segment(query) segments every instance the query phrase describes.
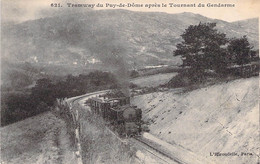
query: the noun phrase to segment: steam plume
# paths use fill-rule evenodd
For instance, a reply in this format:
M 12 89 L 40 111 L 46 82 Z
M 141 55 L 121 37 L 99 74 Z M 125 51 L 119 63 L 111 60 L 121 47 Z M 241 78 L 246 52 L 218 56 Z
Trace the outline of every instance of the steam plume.
M 110 68 L 113 70 L 120 85 L 121 91 L 127 96 L 129 96 L 129 78 L 128 69 L 129 67 L 126 61 L 126 57 L 128 53 L 128 49 L 126 44 L 123 39 L 116 35 L 116 34 L 113 29 L 109 27 L 106 27 L 102 29 L 93 29 L 92 35 L 93 39 L 91 39 L 92 43 L 90 47 L 89 48 L 91 52 L 97 54 L 94 56 L 97 56 L 108 69 Z M 98 33 L 95 32 L 95 30 L 98 30 Z

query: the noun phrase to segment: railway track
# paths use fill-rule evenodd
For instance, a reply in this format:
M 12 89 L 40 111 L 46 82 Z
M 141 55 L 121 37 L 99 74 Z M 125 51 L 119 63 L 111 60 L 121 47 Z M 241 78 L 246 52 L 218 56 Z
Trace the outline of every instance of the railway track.
M 161 150 L 158 149 L 149 143 L 143 140 L 139 137 L 133 137 L 132 139 L 134 143 L 141 147 L 147 152 L 153 156 L 162 163 L 171 164 L 183 164 L 185 163 L 178 159 L 173 157 L 166 153 Z M 75 110 L 73 110 L 73 106 L 81 100 L 81 99 L 92 96 L 103 94 L 109 91 L 110 90 L 106 90 L 104 91 L 100 91 L 91 93 L 76 97 L 72 98 L 69 98 L 67 101 L 70 107 L 71 111 L 73 115 L 73 122 L 77 123 L 79 122 L 77 114 L 78 113 L 77 109 Z M 80 140 L 78 137 L 79 147 L 79 158 L 81 158 L 81 151 L 80 144 Z M 119 135 L 118 137 L 120 138 Z M 77 135 L 79 135 L 78 133 Z M 79 160 L 81 161 L 83 160 Z M 82 162 L 78 162 L 80 163 Z
M 134 137 L 133 139 L 140 143 L 141 143 L 146 146 L 141 146 L 147 151 L 161 160 L 165 163 L 176 164 L 185 164 L 184 162 L 176 158 L 171 156 L 168 154 L 157 148 L 156 148 L 149 143 L 145 141 L 139 137 Z M 155 152 L 157 153 L 154 153 Z
M 143 148 L 146 151 L 150 154 L 151 154 L 161 161 L 162 161 L 163 164 L 185 164 L 185 163 L 180 161 L 179 159 L 171 157 L 172 156 L 168 155 L 162 151 L 156 148 L 148 143 L 144 141 L 140 138 L 137 137 L 129 138 L 129 141 L 126 140 L 121 138 L 116 134 L 109 128 L 107 126 L 107 128 L 118 140 L 124 144 L 128 144 L 131 143 L 131 142 L 128 142 L 132 139 L 132 144 L 137 144 Z M 143 146 L 144 145 L 146 146 Z
M 75 103 L 75 101 L 82 99 L 86 97 L 89 97 L 90 96 L 103 94 L 111 90 L 102 90 L 104 91 L 99 91 L 91 93 L 90 93 L 83 95 L 71 98 L 70 97 L 67 101 L 71 104 Z

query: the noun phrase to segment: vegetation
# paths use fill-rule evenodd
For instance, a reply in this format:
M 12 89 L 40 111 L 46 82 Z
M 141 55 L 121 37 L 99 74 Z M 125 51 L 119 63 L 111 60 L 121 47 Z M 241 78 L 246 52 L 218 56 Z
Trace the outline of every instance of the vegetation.
M 213 70 L 217 72 L 222 72 L 222 69 L 227 66 L 226 53 L 224 48 L 222 48 L 227 42 L 227 40 L 224 33 L 219 33 L 214 27 L 217 25 L 214 23 L 210 23 L 204 24 L 200 23 L 199 25 L 191 26 L 188 27 L 185 32 L 181 35 L 184 41 L 184 42 L 177 44 L 177 49 L 174 53 L 174 55 L 182 55 L 183 65 L 192 68 L 188 70 L 193 74 L 196 73 L 196 76 L 192 77 L 202 79 L 205 77 L 206 70 Z
M 67 76 L 65 80 L 54 82 L 48 78 L 45 78 L 37 80 L 36 85 L 33 87 L 26 93 L 23 92 L 18 94 L 15 93 L 11 94 L 1 94 L 1 126 L 7 125 L 14 122 L 21 120 L 34 115 L 50 110 L 57 98 L 71 97 L 94 91 L 112 88 L 116 88 L 118 85 L 116 78 L 111 73 L 105 72 L 95 71 L 97 72 L 92 72 L 86 75 L 73 76 L 71 75 Z
M 241 38 L 236 38 L 228 39 L 224 33 L 219 33 L 215 28 L 217 23 L 200 23 L 197 25 L 193 25 L 189 26 L 181 36 L 183 39 L 182 43 L 177 44 L 177 48 L 174 52 L 174 56 L 181 56 L 183 62 L 182 67 L 186 69 L 182 71 L 175 77 L 169 82 L 169 86 L 178 87 L 186 86 L 194 84 L 200 84 L 207 81 L 211 79 L 220 78 L 226 78 L 231 76 L 238 77 L 251 76 L 255 75 L 254 71 L 258 71 L 258 65 L 248 68 L 243 68 L 244 65 L 249 64 L 253 61 L 258 59 L 256 53 L 250 45 L 246 36 L 244 36 Z M 239 67 L 241 71 L 237 71 L 237 69 L 232 69 L 235 67 Z
M 106 122 L 100 116 L 95 114 L 91 112 L 84 112 L 87 110 L 77 110 L 80 112 L 81 128 L 81 132 L 80 134 L 82 151 L 83 163 L 135 163 L 134 155 L 136 150 L 132 149 L 129 144 L 127 145 L 123 143 L 114 135 L 106 127 Z M 77 107 L 80 108 L 80 106 Z
M 70 108 L 67 102 L 62 99 L 57 99 L 57 101 L 55 103 L 55 110 L 53 110 L 53 113 L 64 121 L 66 125 L 67 133 L 69 137 L 70 143 L 70 147 L 76 150 L 76 141 L 75 130 L 77 126 L 74 121 L 73 118 L 73 116 L 70 110 Z
M 235 38 L 231 39 L 227 48 L 229 55 L 231 59 L 229 60 L 235 64 L 240 65 L 242 66 L 251 62 L 251 61 L 257 57 L 256 55 L 256 51 L 253 51 L 252 48 L 253 48 L 249 43 L 246 36 L 241 37 L 243 38 L 239 38 L 237 39 Z

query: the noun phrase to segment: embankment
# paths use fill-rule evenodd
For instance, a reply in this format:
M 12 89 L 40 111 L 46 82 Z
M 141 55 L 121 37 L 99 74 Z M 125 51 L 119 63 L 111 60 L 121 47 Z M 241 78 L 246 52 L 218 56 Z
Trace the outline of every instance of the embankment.
M 178 144 L 183 147 L 207 158 L 216 163 L 256 163 L 259 158 L 259 79 L 255 77 L 253 78 L 236 80 L 231 82 L 219 84 L 204 88 L 198 89 L 184 93 L 176 93 L 172 91 L 153 93 L 135 97 L 132 102 L 143 110 L 145 120 L 149 120 L 151 123 L 150 127 L 151 133 L 164 140 L 170 143 Z M 216 156 L 216 152 L 225 153 L 231 153 L 228 155 Z M 234 152 L 238 154 L 233 156 Z M 241 153 L 250 153 L 246 155 Z

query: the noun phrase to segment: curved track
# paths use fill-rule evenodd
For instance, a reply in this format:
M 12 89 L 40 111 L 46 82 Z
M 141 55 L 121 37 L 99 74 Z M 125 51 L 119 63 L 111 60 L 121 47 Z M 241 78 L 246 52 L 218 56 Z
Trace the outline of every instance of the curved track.
M 140 147 L 147 152 L 153 156 L 154 156 L 154 159 L 161 161 L 158 163 L 176 164 L 182 164 L 183 162 L 178 159 L 175 158 L 162 151 L 150 144 L 146 142 L 139 137 L 135 137 L 131 139 L 131 141 L 135 146 L 133 147 Z M 73 106 L 77 103 L 82 99 L 87 97 L 101 95 L 111 90 L 104 90 L 102 91 L 101 91 L 90 93 L 83 95 L 67 99 L 67 101 L 69 105 L 74 118 L 72 119 L 76 122 L 75 123 L 79 125 L 78 115 L 77 117 L 78 110 L 74 111 L 73 110 Z M 81 150 L 80 146 L 79 147 L 79 150 L 78 150 L 80 158 L 81 158 L 80 152 L 81 154 Z M 78 137 L 77 139 L 79 143 L 78 146 L 79 144 L 80 145 L 80 140 Z M 142 161 L 141 163 L 143 163 Z
M 74 103 L 76 102 L 74 101 L 79 101 L 79 100 L 87 97 L 92 96 L 103 94 L 111 90 L 101 90 L 103 91 L 91 92 L 93 93 L 88 93 L 84 95 L 79 96 L 66 99 L 68 100 L 66 101 L 72 105 Z

